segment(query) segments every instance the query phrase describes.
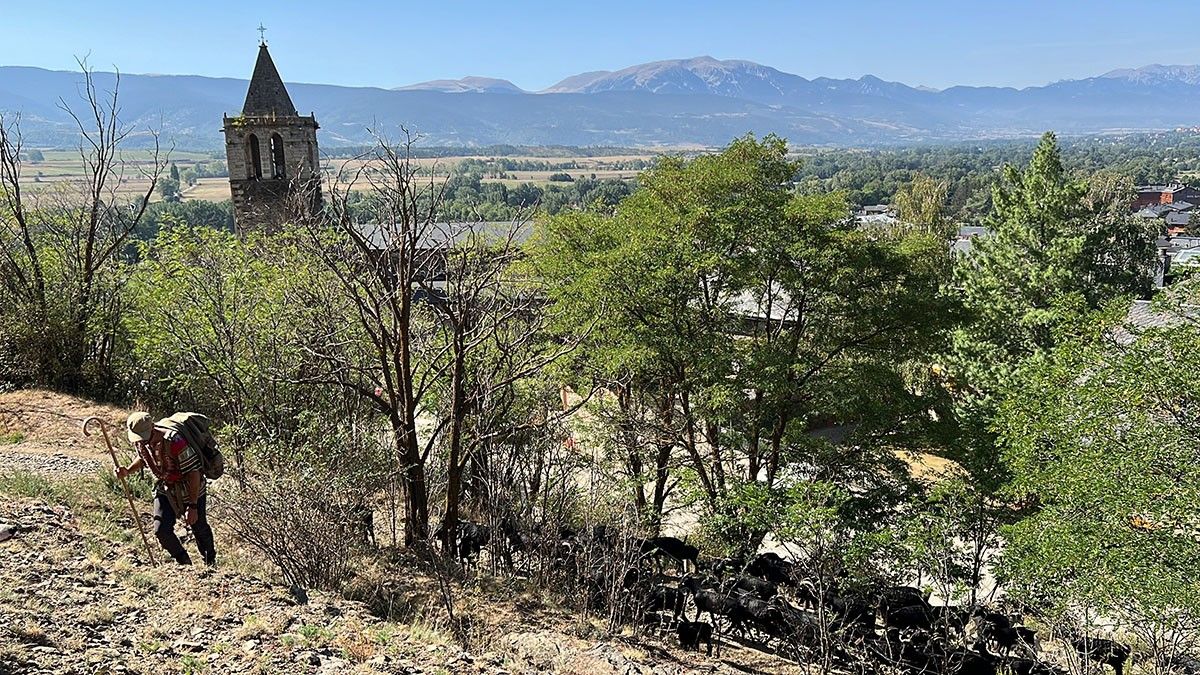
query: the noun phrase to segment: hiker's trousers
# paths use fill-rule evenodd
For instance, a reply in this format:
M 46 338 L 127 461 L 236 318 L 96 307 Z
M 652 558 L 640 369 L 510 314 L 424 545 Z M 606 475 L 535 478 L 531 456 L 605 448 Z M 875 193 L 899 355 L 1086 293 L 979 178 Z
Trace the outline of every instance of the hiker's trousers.
M 175 525 L 178 518 L 167 494 L 155 493 L 153 516 L 155 523 L 155 534 L 164 549 L 180 564 L 192 564 L 191 558 L 175 533 Z M 197 520 L 191 527 L 201 557 L 206 565 L 215 565 L 216 555 L 212 530 L 207 522 L 206 505 L 207 494 L 197 501 Z

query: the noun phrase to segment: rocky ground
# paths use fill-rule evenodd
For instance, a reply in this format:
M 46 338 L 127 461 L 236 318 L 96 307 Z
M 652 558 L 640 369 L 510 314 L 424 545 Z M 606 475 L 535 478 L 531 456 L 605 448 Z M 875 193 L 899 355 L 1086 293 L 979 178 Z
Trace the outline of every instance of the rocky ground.
M 404 623 L 376 618 L 366 605 L 336 595 L 290 587 L 239 551 L 236 542 L 222 541 L 228 562 L 216 570 L 149 564 L 126 503 L 99 474 L 110 463 L 97 440 L 81 436 L 81 419 L 94 414 L 119 423 L 124 411 L 42 391 L 0 394 L 0 673 L 108 674 L 113 673 L 487 673 L 497 675 L 555 672 L 600 674 L 769 673 L 804 672 L 798 666 L 756 651 L 728 645 L 719 659 L 682 651 L 665 638 L 605 635 L 598 626 L 565 611 L 519 597 L 506 598 L 504 587 L 463 589 L 459 605 L 484 618 L 465 652 L 438 625 L 435 612 Z M 148 502 L 138 502 L 142 518 L 148 522 Z M 416 593 L 422 580 L 407 580 Z

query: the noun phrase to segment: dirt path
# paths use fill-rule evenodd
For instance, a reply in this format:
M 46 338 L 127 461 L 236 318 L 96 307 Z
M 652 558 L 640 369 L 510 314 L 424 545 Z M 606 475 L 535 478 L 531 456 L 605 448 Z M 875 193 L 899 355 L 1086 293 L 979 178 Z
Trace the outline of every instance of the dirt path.
M 0 392 L 0 452 L 11 451 L 27 454 L 55 455 L 87 460 L 101 460 L 107 458 L 99 438 L 87 438 L 82 433 L 82 422 L 89 417 L 98 416 L 119 431 L 129 411 L 115 406 L 97 403 L 76 397 L 40 389 Z M 121 440 L 114 436 L 114 442 Z

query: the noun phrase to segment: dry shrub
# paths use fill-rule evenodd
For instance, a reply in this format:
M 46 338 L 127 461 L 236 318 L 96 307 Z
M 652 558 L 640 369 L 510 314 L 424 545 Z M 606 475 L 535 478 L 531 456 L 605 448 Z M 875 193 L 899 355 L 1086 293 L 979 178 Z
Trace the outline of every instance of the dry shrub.
M 341 487 L 339 482 L 318 476 L 275 473 L 271 475 L 250 475 L 239 485 L 228 486 L 218 494 L 219 515 L 237 537 L 260 552 L 280 569 L 286 581 L 302 587 L 339 590 L 350 575 L 352 563 L 362 544 L 354 513 L 354 505 L 361 503 L 361 495 L 351 488 Z

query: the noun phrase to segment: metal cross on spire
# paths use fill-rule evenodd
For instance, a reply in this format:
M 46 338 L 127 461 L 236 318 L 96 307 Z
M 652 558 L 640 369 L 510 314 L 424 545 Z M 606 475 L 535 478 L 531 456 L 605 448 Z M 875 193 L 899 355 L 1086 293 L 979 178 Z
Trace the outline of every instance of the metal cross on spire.
M 266 29 L 260 21 L 260 25 L 257 29 L 260 34 L 260 45 L 266 45 L 265 38 L 265 33 Z

